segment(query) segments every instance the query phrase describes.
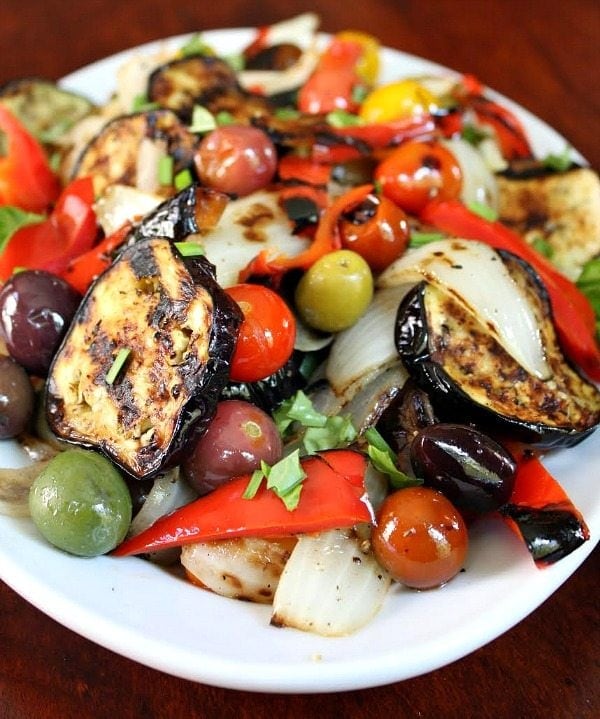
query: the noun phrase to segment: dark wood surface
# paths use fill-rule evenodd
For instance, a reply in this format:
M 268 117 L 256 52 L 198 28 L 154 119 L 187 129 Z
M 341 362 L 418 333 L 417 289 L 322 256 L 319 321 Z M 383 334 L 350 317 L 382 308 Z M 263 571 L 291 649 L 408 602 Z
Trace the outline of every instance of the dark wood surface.
M 585 719 L 600 715 L 598 584 L 599 554 L 597 550 L 564 586 L 537 611 L 505 635 L 462 660 L 423 677 L 385 687 L 333 695 L 265 695 L 217 689 L 162 674 L 100 648 L 49 619 L 0 582 L 0 719 L 179 717 L 359 717 L 465 717 Z M 163 36 L 206 29 L 268 23 L 310 8 L 320 13 L 324 31 L 359 28 L 376 35 L 386 44 L 475 74 L 492 87 L 512 97 L 562 132 L 596 167 L 600 167 L 597 121 L 600 101 L 598 50 L 600 43 L 600 5 L 594 0 L 429 0 L 371 0 L 357 3 L 338 0 L 267 2 L 224 0 L 220 2 L 167 2 L 159 0 L 2 0 L 0 10 L 0 83 L 17 76 L 38 75 L 56 78 L 113 52 Z

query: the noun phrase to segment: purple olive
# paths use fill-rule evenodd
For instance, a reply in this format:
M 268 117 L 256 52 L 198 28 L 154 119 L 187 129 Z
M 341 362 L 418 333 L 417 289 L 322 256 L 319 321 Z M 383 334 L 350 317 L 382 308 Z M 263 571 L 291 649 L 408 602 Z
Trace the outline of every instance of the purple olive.
M 511 455 L 499 444 L 488 436 L 469 426 L 457 424 L 439 423 L 420 429 L 411 444 L 410 457 L 415 474 L 424 480 L 424 484 L 440 491 L 459 509 L 477 513 L 493 511 L 509 501 L 514 484 L 516 464 Z
M 10 355 L 26 370 L 38 376 L 46 376 L 54 355 L 80 303 L 81 296 L 62 279 L 50 273 L 40 270 L 28 270 L 13 275 L 4 285 L 0 293 L 0 329 Z
M 15 437 L 26 429 L 33 414 L 34 408 L 34 393 L 32 385 L 28 376 L 24 369 L 11 358 L 6 356 L 0 356 L 0 439 Z

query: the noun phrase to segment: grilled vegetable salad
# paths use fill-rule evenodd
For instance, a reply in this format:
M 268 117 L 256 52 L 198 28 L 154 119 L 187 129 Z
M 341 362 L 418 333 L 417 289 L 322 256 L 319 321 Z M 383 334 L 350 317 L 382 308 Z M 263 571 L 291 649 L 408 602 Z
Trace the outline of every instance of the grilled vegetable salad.
M 16 438 L 31 453 L 31 467 L 0 471 L 0 511 L 30 516 L 44 537 L 58 548 L 76 555 L 136 555 L 161 564 L 180 563 L 191 582 L 225 596 L 273 604 L 272 623 L 333 636 L 357 631 L 377 613 L 392 582 L 420 590 L 443 586 L 465 566 L 471 524 L 494 513 L 516 532 L 539 567 L 558 561 L 590 538 L 585 520 L 541 462 L 545 451 L 566 451 L 592 434 L 600 421 L 600 350 L 597 339 L 600 236 L 600 183 L 594 171 L 574 164 L 569 156 L 535 157 L 521 121 L 471 76 L 403 77 L 381 84 L 378 40 L 357 30 L 320 37 L 317 17 L 310 12 L 256 31 L 253 40 L 235 56 L 222 56 L 198 34 L 179 47 L 165 45 L 152 56 L 132 56 L 118 73 L 114 95 L 101 107 L 44 79 L 28 78 L 0 87 L 0 439 Z

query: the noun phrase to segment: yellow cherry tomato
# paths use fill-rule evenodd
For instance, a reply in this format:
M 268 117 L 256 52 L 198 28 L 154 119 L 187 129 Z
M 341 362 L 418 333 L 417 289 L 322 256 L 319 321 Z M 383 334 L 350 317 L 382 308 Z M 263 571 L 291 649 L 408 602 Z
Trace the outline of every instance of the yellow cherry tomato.
M 367 123 L 389 122 L 413 116 L 426 114 L 432 111 L 438 104 L 434 95 L 416 80 L 406 79 L 376 88 L 366 97 L 360 109 L 360 117 Z
M 356 70 L 359 78 L 369 85 L 374 85 L 378 78 L 380 66 L 380 56 L 379 58 L 380 45 L 377 39 L 373 36 L 367 33 L 351 30 L 341 32 L 336 35 L 339 39 L 344 40 L 352 41 L 360 44 L 363 50 L 363 54 L 357 64 Z

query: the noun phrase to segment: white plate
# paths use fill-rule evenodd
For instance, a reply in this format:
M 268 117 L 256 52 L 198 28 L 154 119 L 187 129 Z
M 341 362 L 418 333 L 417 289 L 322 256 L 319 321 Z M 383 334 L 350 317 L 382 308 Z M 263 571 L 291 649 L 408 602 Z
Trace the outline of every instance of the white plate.
M 555 455 L 546 463 L 584 514 L 591 531 L 591 540 L 560 562 L 541 571 L 534 566 L 524 546 L 498 521 L 490 520 L 473 532 L 467 570 L 442 589 L 418 593 L 395 586 L 377 618 L 362 631 L 348 638 L 327 639 L 293 630 L 269 627 L 269 608 L 225 599 L 200 590 L 149 563 L 135 558 L 76 559 L 50 547 L 40 538 L 29 521 L 0 517 L 0 577 L 27 600 L 62 624 L 97 643 L 134 660 L 179 677 L 228 688 L 273 692 L 315 692 L 349 690 L 385 684 L 423 674 L 459 659 L 502 634 L 533 611 L 569 577 L 591 552 L 600 534 L 600 497 L 590 472 L 600 465 L 600 436 L 594 435 L 576 448 Z M 121 53 L 65 77 L 64 85 L 104 102 L 114 86 L 115 71 L 129 53 Z M 384 51 L 385 80 L 404 75 L 441 71 L 440 66 L 390 49 Z M 566 143 L 557 133 L 532 115 L 504 99 L 523 119 L 531 135 L 536 152 L 562 151 Z M 251 30 L 230 30 L 206 33 L 207 39 L 224 54 L 240 49 L 252 36 Z M 0 467 L 20 461 L 14 445 L 0 442 Z M 156 43 L 137 49 L 144 53 L 155 49 Z M 181 38 L 168 41 L 177 45 Z

